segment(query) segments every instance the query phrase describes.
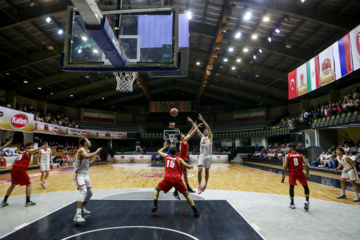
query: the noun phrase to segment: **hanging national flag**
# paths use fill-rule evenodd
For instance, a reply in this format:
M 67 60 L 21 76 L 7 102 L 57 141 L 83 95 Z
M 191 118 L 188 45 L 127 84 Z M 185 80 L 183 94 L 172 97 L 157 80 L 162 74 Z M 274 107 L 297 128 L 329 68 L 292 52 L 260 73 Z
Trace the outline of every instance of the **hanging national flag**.
M 288 74 L 288 94 L 289 100 L 293 98 L 297 97 L 297 90 L 296 85 L 297 87 L 296 80 L 296 69 L 294 70 Z
M 352 57 L 353 65 L 353 71 L 354 71 L 360 68 L 360 26 L 359 24 L 356 28 L 351 31 L 350 32 L 350 40 Z
M 308 85 L 307 83 L 308 88 L 308 92 L 310 92 L 318 88 L 319 88 L 319 66 L 318 55 L 307 62 L 307 77 Z
M 234 118 L 234 122 L 244 122 L 249 121 L 264 120 L 265 118 L 265 108 L 255 108 L 257 109 L 252 109 L 239 111 L 235 111 L 233 112 Z
M 100 121 L 111 122 L 115 122 L 115 117 L 114 112 L 108 111 L 99 110 L 93 109 L 88 109 L 84 108 L 83 117 L 84 120 Z
M 337 80 L 348 74 L 352 72 L 351 50 L 350 43 L 350 34 L 348 33 L 333 44 L 333 50 L 335 66 L 335 72 L 336 80 Z
M 335 71 L 334 64 L 333 49 L 331 45 L 330 47 L 329 47 L 319 54 L 319 62 L 320 82 L 320 86 L 323 86 L 334 81 L 335 81 Z

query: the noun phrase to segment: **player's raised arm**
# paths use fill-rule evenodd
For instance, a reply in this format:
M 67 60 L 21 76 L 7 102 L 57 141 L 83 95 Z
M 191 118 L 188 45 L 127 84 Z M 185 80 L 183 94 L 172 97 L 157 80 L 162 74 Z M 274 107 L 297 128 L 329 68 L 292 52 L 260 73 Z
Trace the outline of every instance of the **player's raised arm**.
M 191 124 L 192 122 L 193 127 L 195 128 L 196 127 L 196 123 L 189 117 L 188 116 L 188 120 Z M 198 134 L 201 139 L 203 136 L 203 135 L 199 129 L 197 127 L 196 131 Z
M 11 136 L 9 140 L 4 146 L 0 147 L 0 151 L 11 144 L 12 142 L 12 138 Z
M 211 143 L 213 138 L 212 132 L 209 126 L 204 119 L 200 113 L 199 114 L 199 118 L 204 124 L 209 133 L 209 139 L 211 139 Z
M 89 153 L 83 148 L 80 149 L 78 154 L 84 158 L 84 159 L 87 158 L 91 158 L 97 155 L 102 149 L 103 148 L 98 148 L 95 152 L 91 153 Z
M 159 152 L 157 152 L 160 156 L 165 158 L 167 155 L 167 154 L 163 152 L 165 149 L 169 147 L 169 145 L 167 141 L 165 141 L 162 148 L 157 151 Z
M 192 122 L 192 127 L 189 131 L 187 135 L 189 135 L 196 126 L 196 121 L 194 125 L 193 123 L 194 123 L 192 119 L 188 116 L 187 119 L 191 124 Z
M 198 131 L 198 126 L 199 128 L 202 124 L 203 126 L 203 123 L 202 123 L 198 124 L 198 125 L 194 127 L 192 131 L 188 133 L 188 135 L 184 138 L 184 142 L 187 142 L 195 133 L 196 132 Z
M 306 160 L 304 155 L 302 155 L 302 158 L 303 164 L 305 167 L 306 173 L 306 177 L 309 179 L 307 180 L 311 180 L 311 177 L 309 173 L 309 166 Z
M 179 163 L 185 167 L 189 169 L 193 169 L 193 165 L 189 165 L 186 163 L 185 162 L 183 159 L 179 158 Z
M 42 146 L 36 149 L 30 149 L 27 151 L 27 155 L 31 155 L 30 154 L 38 152 L 42 149 L 44 149 L 44 146 Z

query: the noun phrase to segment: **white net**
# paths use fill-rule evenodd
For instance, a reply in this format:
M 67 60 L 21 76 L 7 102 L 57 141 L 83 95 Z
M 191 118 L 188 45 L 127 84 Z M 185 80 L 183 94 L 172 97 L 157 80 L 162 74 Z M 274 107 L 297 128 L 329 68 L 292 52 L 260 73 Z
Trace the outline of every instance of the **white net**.
M 169 134 L 170 143 L 170 147 L 171 145 L 172 147 L 176 145 L 175 144 L 177 140 L 177 135 L 175 134 Z
M 136 72 L 113 72 L 117 80 L 117 85 L 116 90 L 122 92 L 132 92 L 133 90 L 133 83 L 138 76 L 138 73 Z

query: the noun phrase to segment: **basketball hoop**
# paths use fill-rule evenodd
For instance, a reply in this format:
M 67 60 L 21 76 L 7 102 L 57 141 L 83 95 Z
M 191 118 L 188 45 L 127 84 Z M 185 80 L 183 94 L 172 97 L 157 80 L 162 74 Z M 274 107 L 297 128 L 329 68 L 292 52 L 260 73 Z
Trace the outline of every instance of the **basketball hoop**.
M 175 134 L 169 134 L 170 144 L 171 142 L 170 146 L 173 147 L 174 146 L 174 142 L 176 142 L 177 138 L 176 139 L 177 135 Z
M 116 90 L 122 92 L 132 92 L 133 90 L 133 83 L 138 76 L 138 73 L 136 72 L 113 72 L 114 76 L 115 76 L 117 81 L 117 85 Z

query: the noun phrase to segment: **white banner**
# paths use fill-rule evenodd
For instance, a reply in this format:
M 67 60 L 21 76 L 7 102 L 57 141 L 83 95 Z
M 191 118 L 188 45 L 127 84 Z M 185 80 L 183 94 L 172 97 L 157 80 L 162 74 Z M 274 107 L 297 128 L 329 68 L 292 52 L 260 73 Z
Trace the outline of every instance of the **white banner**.
M 333 47 L 331 46 L 329 47 L 319 54 L 319 63 L 320 69 L 319 67 L 320 77 L 320 86 L 323 86 L 334 81 L 335 81 L 335 72 L 333 54 Z
M 212 158 L 211 163 L 227 163 L 228 161 L 228 155 L 212 155 Z M 189 158 L 190 158 L 190 162 L 193 164 L 197 164 L 199 157 L 199 155 L 190 155 Z
M 350 40 L 352 57 L 353 65 L 353 71 L 354 71 L 360 68 L 360 25 L 357 26 L 357 27 L 350 32 Z
M 151 163 L 151 155 L 114 155 L 114 162 L 119 163 Z
M 3 107 L 0 107 L 0 129 L 12 130 L 19 131 L 29 132 L 33 132 L 34 128 L 34 115 L 29 113 L 22 112 L 15 110 Z

